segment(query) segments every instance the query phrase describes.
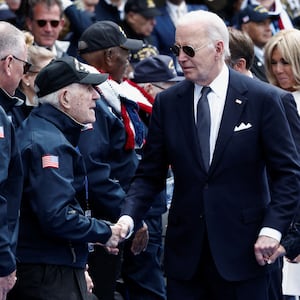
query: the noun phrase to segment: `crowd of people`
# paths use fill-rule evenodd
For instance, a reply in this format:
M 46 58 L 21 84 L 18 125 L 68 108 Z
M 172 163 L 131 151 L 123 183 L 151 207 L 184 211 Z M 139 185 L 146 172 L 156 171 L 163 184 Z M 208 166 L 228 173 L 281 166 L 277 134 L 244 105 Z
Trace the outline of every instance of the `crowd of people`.
M 0 175 L 0 300 L 254 300 L 292 300 L 300 295 L 300 92 L 300 1 L 294 0 L 186 1 L 182 0 L 0 0 L 0 123 L 1 168 Z

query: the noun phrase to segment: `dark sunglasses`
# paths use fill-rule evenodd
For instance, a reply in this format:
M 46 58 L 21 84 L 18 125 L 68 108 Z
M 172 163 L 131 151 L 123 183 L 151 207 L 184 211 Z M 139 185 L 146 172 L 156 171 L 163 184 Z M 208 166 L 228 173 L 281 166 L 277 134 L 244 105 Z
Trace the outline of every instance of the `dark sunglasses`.
M 18 58 L 19 57 L 17 57 L 13 55 L 12 56 L 13 58 L 23 63 L 23 74 L 26 74 L 29 70 L 32 65 L 28 62 Z M 5 59 L 10 55 L 5 56 L 3 59 L 2 57 L 1 61 L 7 60 Z
M 39 25 L 37 26 L 42 27 L 46 26 L 47 23 L 50 23 L 51 27 L 55 28 L 58 27 L 58 26 L 60 22 L 59 20 L 53 20 L 47 21 L 49 20 L 45 20 L 39 19 L 41 20 L 35 20 L 35 22 Z
M 175 56 L 179 56 L 180 52 L 180 49 L 182 49 L 184 53 L 190 57 L 194 57 L 196 52 L 201 49 L 208 45 L 206 44 L 203 45 L 197 48 L 195 48 L 189 45 L 182 46 L 178 45 L 173 45 L 170 49 L 173 53 Z

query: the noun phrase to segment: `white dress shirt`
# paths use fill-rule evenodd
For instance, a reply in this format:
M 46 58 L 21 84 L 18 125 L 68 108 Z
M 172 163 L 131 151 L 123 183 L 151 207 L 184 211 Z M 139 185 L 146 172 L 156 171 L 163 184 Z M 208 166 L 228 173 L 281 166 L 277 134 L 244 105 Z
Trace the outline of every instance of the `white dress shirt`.
M 211 92 L 207 96 L 210 109 L 211 122 L 210 137 L 210 163 L 211 163 L 219 130 L 224 109 L 229 80 L 229 72 L 228 67 L 224 64 L 222 69 L 218 76 L 215 78 L 209 86 L 211 88 Z M 264 235 L 275 239 L 280 242 L 282 236 L 280 232 L 272 228 L 265 227 L 260 230 L 259 236 Z M 201 95 L 202 86 L 195 84 L 194 93 L 194 111 L 195 123 L 197 119 L 197 105 Z
M 210 134 L 210 163 L 211 163 L 219 130 L 225 103 L 229 78 L 229 73 L 228 69 L 224 63 L 224 65 L 221 72 L 213 81 L 210 85 L 211 91 L 207 96 L 209 104 L 210 110 L 211 123 Z M 197 105 L 201 95 L 202 86 L 195 84 L 194 93 L 194 110 L 195 120 L 197 120 Z

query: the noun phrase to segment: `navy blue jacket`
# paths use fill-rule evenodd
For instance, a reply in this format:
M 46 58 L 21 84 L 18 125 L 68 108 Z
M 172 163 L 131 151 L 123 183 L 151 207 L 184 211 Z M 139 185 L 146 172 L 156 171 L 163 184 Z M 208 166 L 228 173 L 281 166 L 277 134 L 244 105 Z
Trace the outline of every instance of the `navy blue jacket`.
M 24 168 L 24 188 L 21 207 L 19 241 L 17 251 L 17 258 L 22 263 L 38 263 L 62 265 L 83 268 L 86 262 L 88 253 L 87 242 L 98 242 L 105 243 L 111 235 L 111 228 L 103 222 L 92 218 L 85 217 L 83 210 L 75 196 L 84 188 L 85 169 L 82 157 L 76 148 L 82 126 L 61 111 L 48 104 L 44 104 L 39 107 L 35 108 L 17 131 Z
M 96 113 L 96 121 L 91 128 L 82 131 L 79 142 L 79 148 L 84 158 L 88 176 L 88 195 L 90 207 L 93 215 L 98 218 L 104 218 L 112 222 L 117 221 L 120 213 L 121 204 L 134 174 L 138 163 L 136 155 L 134 150 L 125 150 L 126 134 L 122 121 L 111 112 L 104 101 L 101 98 L 97 103 L 95 111 Z
M 8 118 L 3 109 L 2 104 L 11 99 L 7 94 L 0 90 L 0 161 L 0 277 L 6 276 L 12 273 L 16 268 L 15 254 L 18 235 L 19 216 L 19 212 L 22 188 L 23 180 L 23 173 L 20 154 L 16 141 L 14 127 L 12 123 Z

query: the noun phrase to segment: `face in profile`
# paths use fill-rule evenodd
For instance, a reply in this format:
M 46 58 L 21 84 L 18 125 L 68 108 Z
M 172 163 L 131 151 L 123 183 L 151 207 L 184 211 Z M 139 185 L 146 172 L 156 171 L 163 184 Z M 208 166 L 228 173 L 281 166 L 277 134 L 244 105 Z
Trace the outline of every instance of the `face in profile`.
M 66 88 L 64 98 L 67 102 L 65 108 L 65 112 L 78 122 L 82 124 L 92 123 L 96 121 L 95 114 L 96 100 L 99 99 L 99 95 L 95 89 L 92 85 L 78 84 L 72 84 Z

